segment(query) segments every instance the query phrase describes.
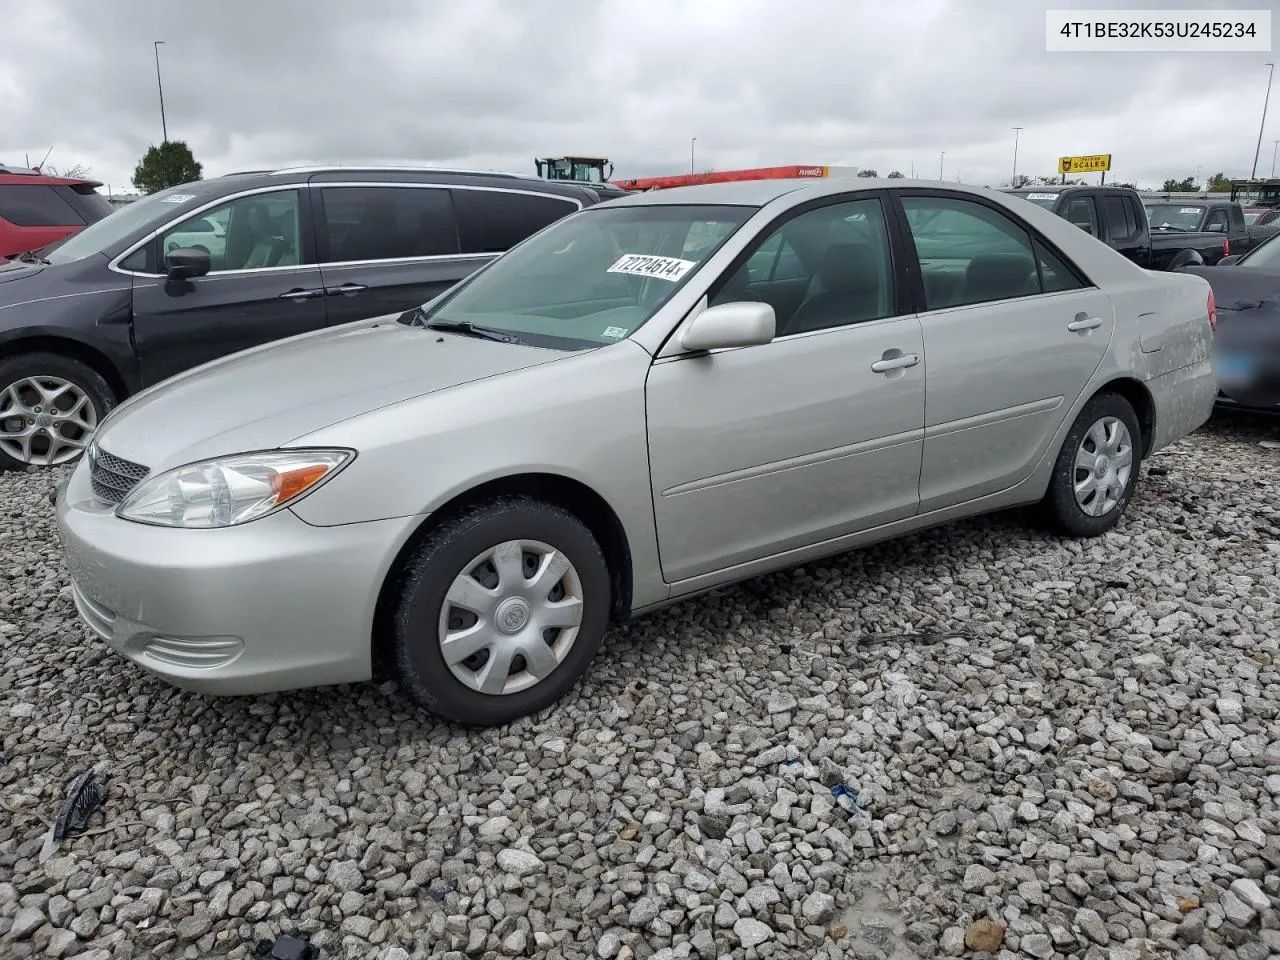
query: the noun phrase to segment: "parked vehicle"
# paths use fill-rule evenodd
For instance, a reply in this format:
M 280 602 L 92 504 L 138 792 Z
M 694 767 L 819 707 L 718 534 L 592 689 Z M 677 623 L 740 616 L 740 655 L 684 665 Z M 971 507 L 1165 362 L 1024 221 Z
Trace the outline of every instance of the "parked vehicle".
M 595 656 L 610 619 L 641 613 L 702 591 L 969 515 L 1030 503 L 1067 535 L 1095 536 L 1115 527 L 1133 496 L 1142 460 L 1198 427 L 1214 406 L 1209 285 L 1199 276 L 1148 273 L 1045 210 L 986 189 L 901 180 L 746 181 L 635 194 L 561 219 L 421 309 L 292 338 L 188 371 L 119 405 L 55 499 L 57 522 L 80 616 L 111 648 L 177 685 L 222 695 L 366 680 L 382 665 L 429 710 L 467 724 L 499 724 L 549 705 L 567 692 Z
M 1219 384 L 1218 405 L 1224 408 L 1242 408 L 1260 412 L 1280 413 L 1280 239 L 1274 236 L 1245 255 L 1225 257 L 1217 266 L 1188 268 L 1188 272 L 1204 277 L 1213 288 L 1218 317 L 1213 356 L 1213 361 Z
M 1280 219 L 1280 209 L 1276 208 L 1250 206 L 1242 209 L 1246 223 L 1250 227 L 1271 225 Z
M 110 214 L 115 208 L 97 192 L 100 183 L 84 179 L 49 176 L 37 170 L 0 165 L 0 264 L 5 259 L 42 248 L 74 233 Z
M 1136 191 L 1129 188 L 1105 186 L 1066 186 L 1010 189 L 1000 191 L 1026 199 L 1062 217 L 1113 248 L 1144 268 L 1158 270 L 1178 270 L 1187 265 L 1212 264 L 1231 252 L 1234 243 L 1247 243 L 1247 231 L 1238 235 L 1240 239 L 1233 241 L 1229 232 L 1190 232 L 1174 226 L 1163 227 L 1149 224 L 1142 199 Z
M 164 190 L 137 201 L 38 256 L 0 268 L 0 467 L 48 466 L 77 459 L 99 421 L 113 405 L 136 391 L 203 362 L 269 341 L 415 306 L 442 292 L 513 245 L 554 220 L 600 200 L 594 188 L 521 176 L 395 168 L 295 168 L 224 176 Z
M 1145 208 L 1150 229 L 1158 233 L 1212 233 L 1226 235 L 1230 252 L 1243 254 L 1256 245 L 1257 241 L 1240 205 L 1229 201 L 1209 200 L 1198 202 L 1145 200 Z

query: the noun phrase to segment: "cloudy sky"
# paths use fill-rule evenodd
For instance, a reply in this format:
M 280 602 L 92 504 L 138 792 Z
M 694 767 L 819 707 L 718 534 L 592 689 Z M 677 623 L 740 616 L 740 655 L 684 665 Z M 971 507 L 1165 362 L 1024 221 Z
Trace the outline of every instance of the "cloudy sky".
M 1108 3 L 1104 0 L 479 0 L 223 0 L 189 4 L 150 0 L 113 4 L 95 0 L 5 0 L 0 39 L 0 161 L 37 163 L 51 146 L 53 167 L 82 163 L 116 192 L 129 191 L 133 165 L 162 132 L 152 40 L 165 41 L 159 49 L 169 136 L 188 141 L 208 175 L 281 163 L 380 160 L 533 172 L 533 157 L 574 151 L 611 157 L 617 177 L 686 172 L 693 137 L 697 169 L 800 163 L 848 165 L 936 178 L 944 150 L 943 176 L 981 184 L 1008 180 L 1013 162 L 1014 126 L 1021 126 L 1018 172 L 1052 174 L 1059 155 L 1111 152 L 1114 179 L 1146 185 L 1195 173 L 1246 176 L 1253 162 L 1271 54 L 1046 53 L 1044 9 L 1272 8 L 1277 0 Z M 1271 172 L 1274 140 L 1280 140 L 1280 89 L 1276 84 L 1258 172 Z

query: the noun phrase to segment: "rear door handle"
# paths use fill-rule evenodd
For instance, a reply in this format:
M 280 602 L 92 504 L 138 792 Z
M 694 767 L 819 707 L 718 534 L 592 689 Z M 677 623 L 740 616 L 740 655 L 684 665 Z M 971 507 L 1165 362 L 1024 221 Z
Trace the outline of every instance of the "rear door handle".
M 368 289 L 367 285 L 363 285 L 352 283 L 348 283 L 338 287 L 325 288 L 328 295 L 352 295 Z
M 297 288 L 280 295 L 280 298 L 295 301 L 299 301 L 323 297 L 326 293 L 322 288 L 308 289 Z
M 919 363 L 919 356 L 911 353 L 896 357 L 877 361 L 870 366 L 872 371 L 878 373 L 884 373 L 913 366 Z
M 1090 317 L 1080 314 L 1071 322 L 1067 325 L 1067 329 L 1074 332 L 1093 329 L 1100 327 L 1104 321 L 1098 317 Z

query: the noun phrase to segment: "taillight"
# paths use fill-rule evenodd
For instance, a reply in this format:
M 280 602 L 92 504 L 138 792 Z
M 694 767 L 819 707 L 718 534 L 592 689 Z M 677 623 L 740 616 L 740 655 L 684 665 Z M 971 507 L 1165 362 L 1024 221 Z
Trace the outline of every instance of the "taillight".
M 1216 332 L 1216 326 L 1217 322 L 1215 298 L 1212 290 L 1210 290 L 1207 299 L 1207 313 L 1209 322 L 1212 330 Z
M 1223 244 L 1223 256 L 1226 256 L 1230 254 L 1230 245 L 1229 238 L 1224 237 Z

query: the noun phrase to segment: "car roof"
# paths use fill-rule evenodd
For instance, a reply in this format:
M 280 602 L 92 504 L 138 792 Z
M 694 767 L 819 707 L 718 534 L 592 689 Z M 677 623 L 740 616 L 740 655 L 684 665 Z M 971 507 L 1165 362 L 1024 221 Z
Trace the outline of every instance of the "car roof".
M 990 196 L 989 188 L 945 181 L 897 178 L 825 177 L 821 178 L 783 178 L 703 184 L 632 193 L 625 198 L 608 201 L 608 206 L 636 205 L 715 204 L 762 207 L 782 197 L 788 197 L 796 202 L 847 192 L 881 189 L 941 189 L 980 196 Z
M 344 182 L 418 183 L 460 186 L 484 186 L 550 194 L 582 200 L 598 195 L 594 188 L 603 185 L 549 180 L 526 174 L 418 166 L 362 164 L 330 164 L 237 171 L 184 185 L 181 192 L 202 193 L 218 191 L 228 193 L 291 182 L 327 183 Z

